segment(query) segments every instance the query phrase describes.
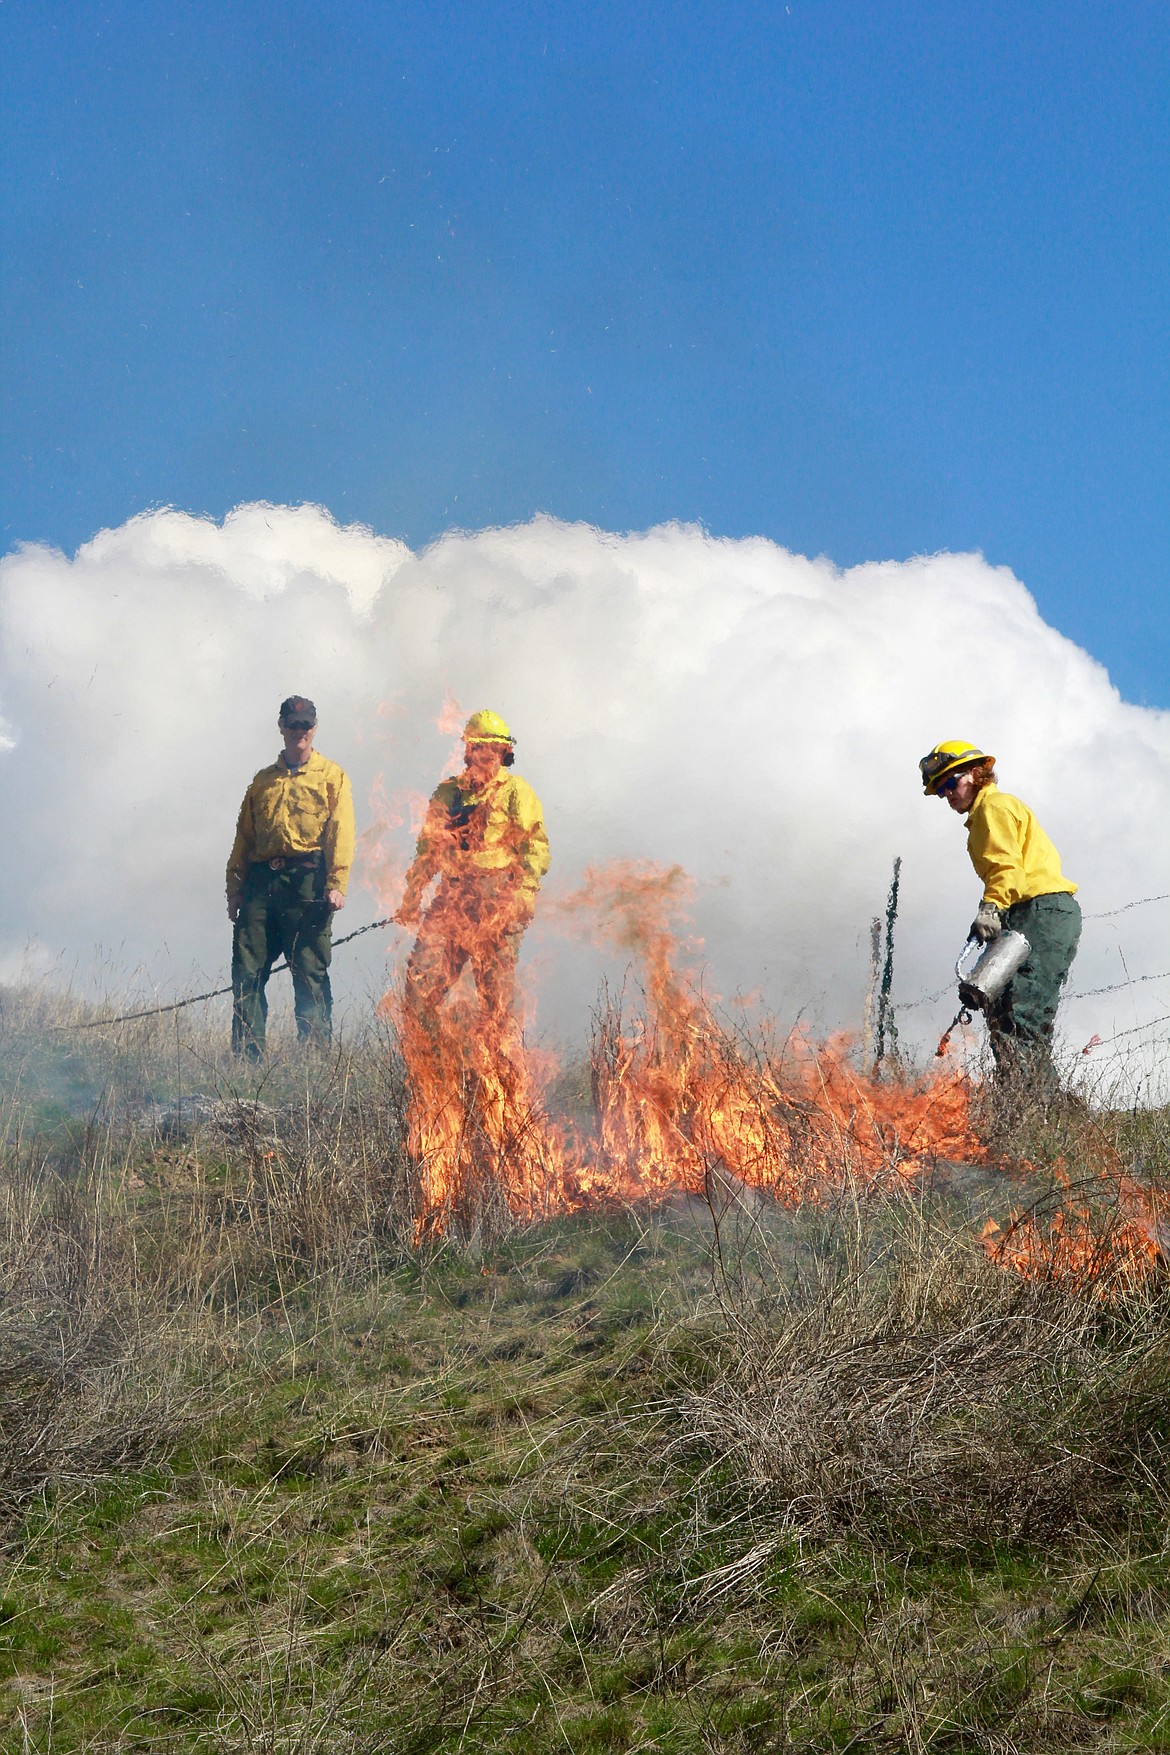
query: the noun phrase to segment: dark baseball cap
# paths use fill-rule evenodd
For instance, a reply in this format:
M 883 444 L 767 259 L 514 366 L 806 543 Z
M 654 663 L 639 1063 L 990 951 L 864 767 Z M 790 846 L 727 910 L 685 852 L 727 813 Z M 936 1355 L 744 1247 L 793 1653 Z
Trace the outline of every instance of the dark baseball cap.
M 295 695 L 282 700 L 279 712 L 279 722 L 284 723 L 300 720 L 315 726 L 317 722 L 317 713 L 314 703 L 306 697 Z

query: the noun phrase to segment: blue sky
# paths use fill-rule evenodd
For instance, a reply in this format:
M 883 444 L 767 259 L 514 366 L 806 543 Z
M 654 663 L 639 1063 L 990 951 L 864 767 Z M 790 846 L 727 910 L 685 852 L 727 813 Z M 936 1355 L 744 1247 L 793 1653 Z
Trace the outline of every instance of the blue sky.
M 1020 574 L 1050 621 L 1102 659 L 1127 697 L 1170 707 L 1170 439 L 1170 11 L 1161 4 L 934 4 L 502 5 L 54 3 L 0 2 L 0 404 L 0 548 L 35 539 L 72 548 L 96 531 L 161 502 L 220 517 L 240 500 L 311 501 L 419 545 L 447 527 L 522 520 L 538 510 L 626 530 L 677 517 L 728 535 L 758 534 L 841 563 L 973 547 Z

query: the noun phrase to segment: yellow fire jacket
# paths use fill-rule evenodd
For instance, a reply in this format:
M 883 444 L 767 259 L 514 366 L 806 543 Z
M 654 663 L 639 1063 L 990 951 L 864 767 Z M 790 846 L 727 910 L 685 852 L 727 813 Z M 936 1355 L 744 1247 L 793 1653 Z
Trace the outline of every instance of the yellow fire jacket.
M 470 785 L 467 774 L 442 782 L 432 796 L 417 844 L 416 856 L 407 879 L 407 894 L 420 894 L 433 876 L 461 877 L 470 869 L 488 872 L 514 871 L 525 889 L 535 892 L 551 861 L 539 798 L 525 780 L 502 768 L 485 789 L 477 790 Z
M 973 865 L 984 884 L 984 900 L 1003 910 L 1018 902 L 1053 893 L 1074 894 L 1078 886 L 1063 876 L 1059 854 L 1030 809 L 1019 799 L 1002 791 L 992 782 L 978 793 L 966 819 L 968 851 Z
M 259 771 L 249 785 L 240 809 L 235 840 L 227 866 L 226 881 L 228 897 L 239 894 L 250 863 L 323 849 L 326 867 L 325 888 L 346 891 L 355 850 L 354 811 L 350 783 L 342 767 L 312 750 L 304 767 L 291 772 L 281 759 Z

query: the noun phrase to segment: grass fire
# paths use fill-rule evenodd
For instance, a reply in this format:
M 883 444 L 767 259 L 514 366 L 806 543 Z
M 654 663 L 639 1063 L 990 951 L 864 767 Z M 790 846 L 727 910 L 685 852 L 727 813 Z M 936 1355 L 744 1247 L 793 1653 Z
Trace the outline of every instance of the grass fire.
M 684 872 L 629 862 L 595 869 L 556 905 L 558 921 L 622 962 L 624 986 L 599 1000 L 588 1050 L 559 1060 L 525 1046 L 512 1012 L 482 1006 L 465 977 L 419 1033 L 398 985 L 369 1020 L 307 1055 L 275 1030 L 264 1062 L 228 1057 L 222 1021 L 187 1012 L 88 1030 L 94 1012 L 47 990 L 7 989 L 0 1012 L 0 1514 L 5 1534 L 0 1604 L 1 1720 L 13 1749 L 463 1751 L 1048 1750 L 1160 1747 L 1168 1732 L 1170 1381 L 1162 1216 L 1170 1172 L 1169 1118 L 1073 1100 L 1002 1114 L 969 1065 L 865 1061 L 856 1042 L 778 1034 L 709 993 Z
M 382 1001 L 382 1015 L 398 1030 L 407 1081 L 408 1148 L 418 1174 L 416 1237 L 441 1235 L 449 1225 L 479 1235 L 493 1208 L 521 1222 L 680 1196 L 703 1197 L 714 1175 L 723 1187 L 741 1185 L 788 1207 L 829 1205 L 848 1186 L 875 1195 L 900 1191 L 950 1165 L 986 1165 L 989 1146 L 977 1123 L 978 1098 L 967 1074 L 951 1065 L 916 1074 L 902 1065 L 882 1077 L 860 1065 L 847 1036 L 817 1044 L 796 1032 L 779 1045 L 728 1026 L 705 993 L 700 969 L 687 966 L 686 916 L 692 886 L 682 869 L 621 861 L 586 873 L 584 884 L 557 905 L 560 918 L 631 963 L 642 1006 L 631 1015 L 611 999 L 596 1012 L 587 1117 L 554 1115 L 547 1100 L 559 1068 L 550 1052 L 527 1052 L 513 1011 L 477 1003 L 469 984 L 423 1030 L 393 992 Z M 1101 1166 L 1092 1207 L 1069 1195 L 1048 1214 L 1047 1235 L 1032 1211 L 987 1220 L 982 1236 L 989 1258 L 1019 1274 L 1081 1278 L 1150 1272 L 1163 1260 L 1156 1198 L 1113 1164 Z M 475 932 L 494 930 L 470 913 L 462 926 L 475 955 Z M 1110 1213 L 1099 1211 L 1103 1191 L 1108 1191 Z

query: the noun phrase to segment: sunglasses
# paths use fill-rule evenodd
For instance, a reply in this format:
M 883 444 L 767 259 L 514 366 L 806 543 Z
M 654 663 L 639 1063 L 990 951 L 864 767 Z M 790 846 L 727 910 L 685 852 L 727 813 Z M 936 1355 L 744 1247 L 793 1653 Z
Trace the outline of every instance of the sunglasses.
M 313 729 L 313 723 L 300 720 L 292 720 L 284 722 L 284 729 L 298 734 L 302 734 Z
M 969 770 L 965 770 L 949 776 L 938 784 L 936 790 L 939 795 L 949 794 L 955 790 Z
M 919 767 L 924 781 L 928 783 L 933 781 L 935 777 L 956 760 L 964 760 L 967 756 L 973 760 L 980 759 L 980 752 L 974 749 L 959 753 L 957 758 L 955 753 L 943 750 L 933 751 L 919 761 Z

